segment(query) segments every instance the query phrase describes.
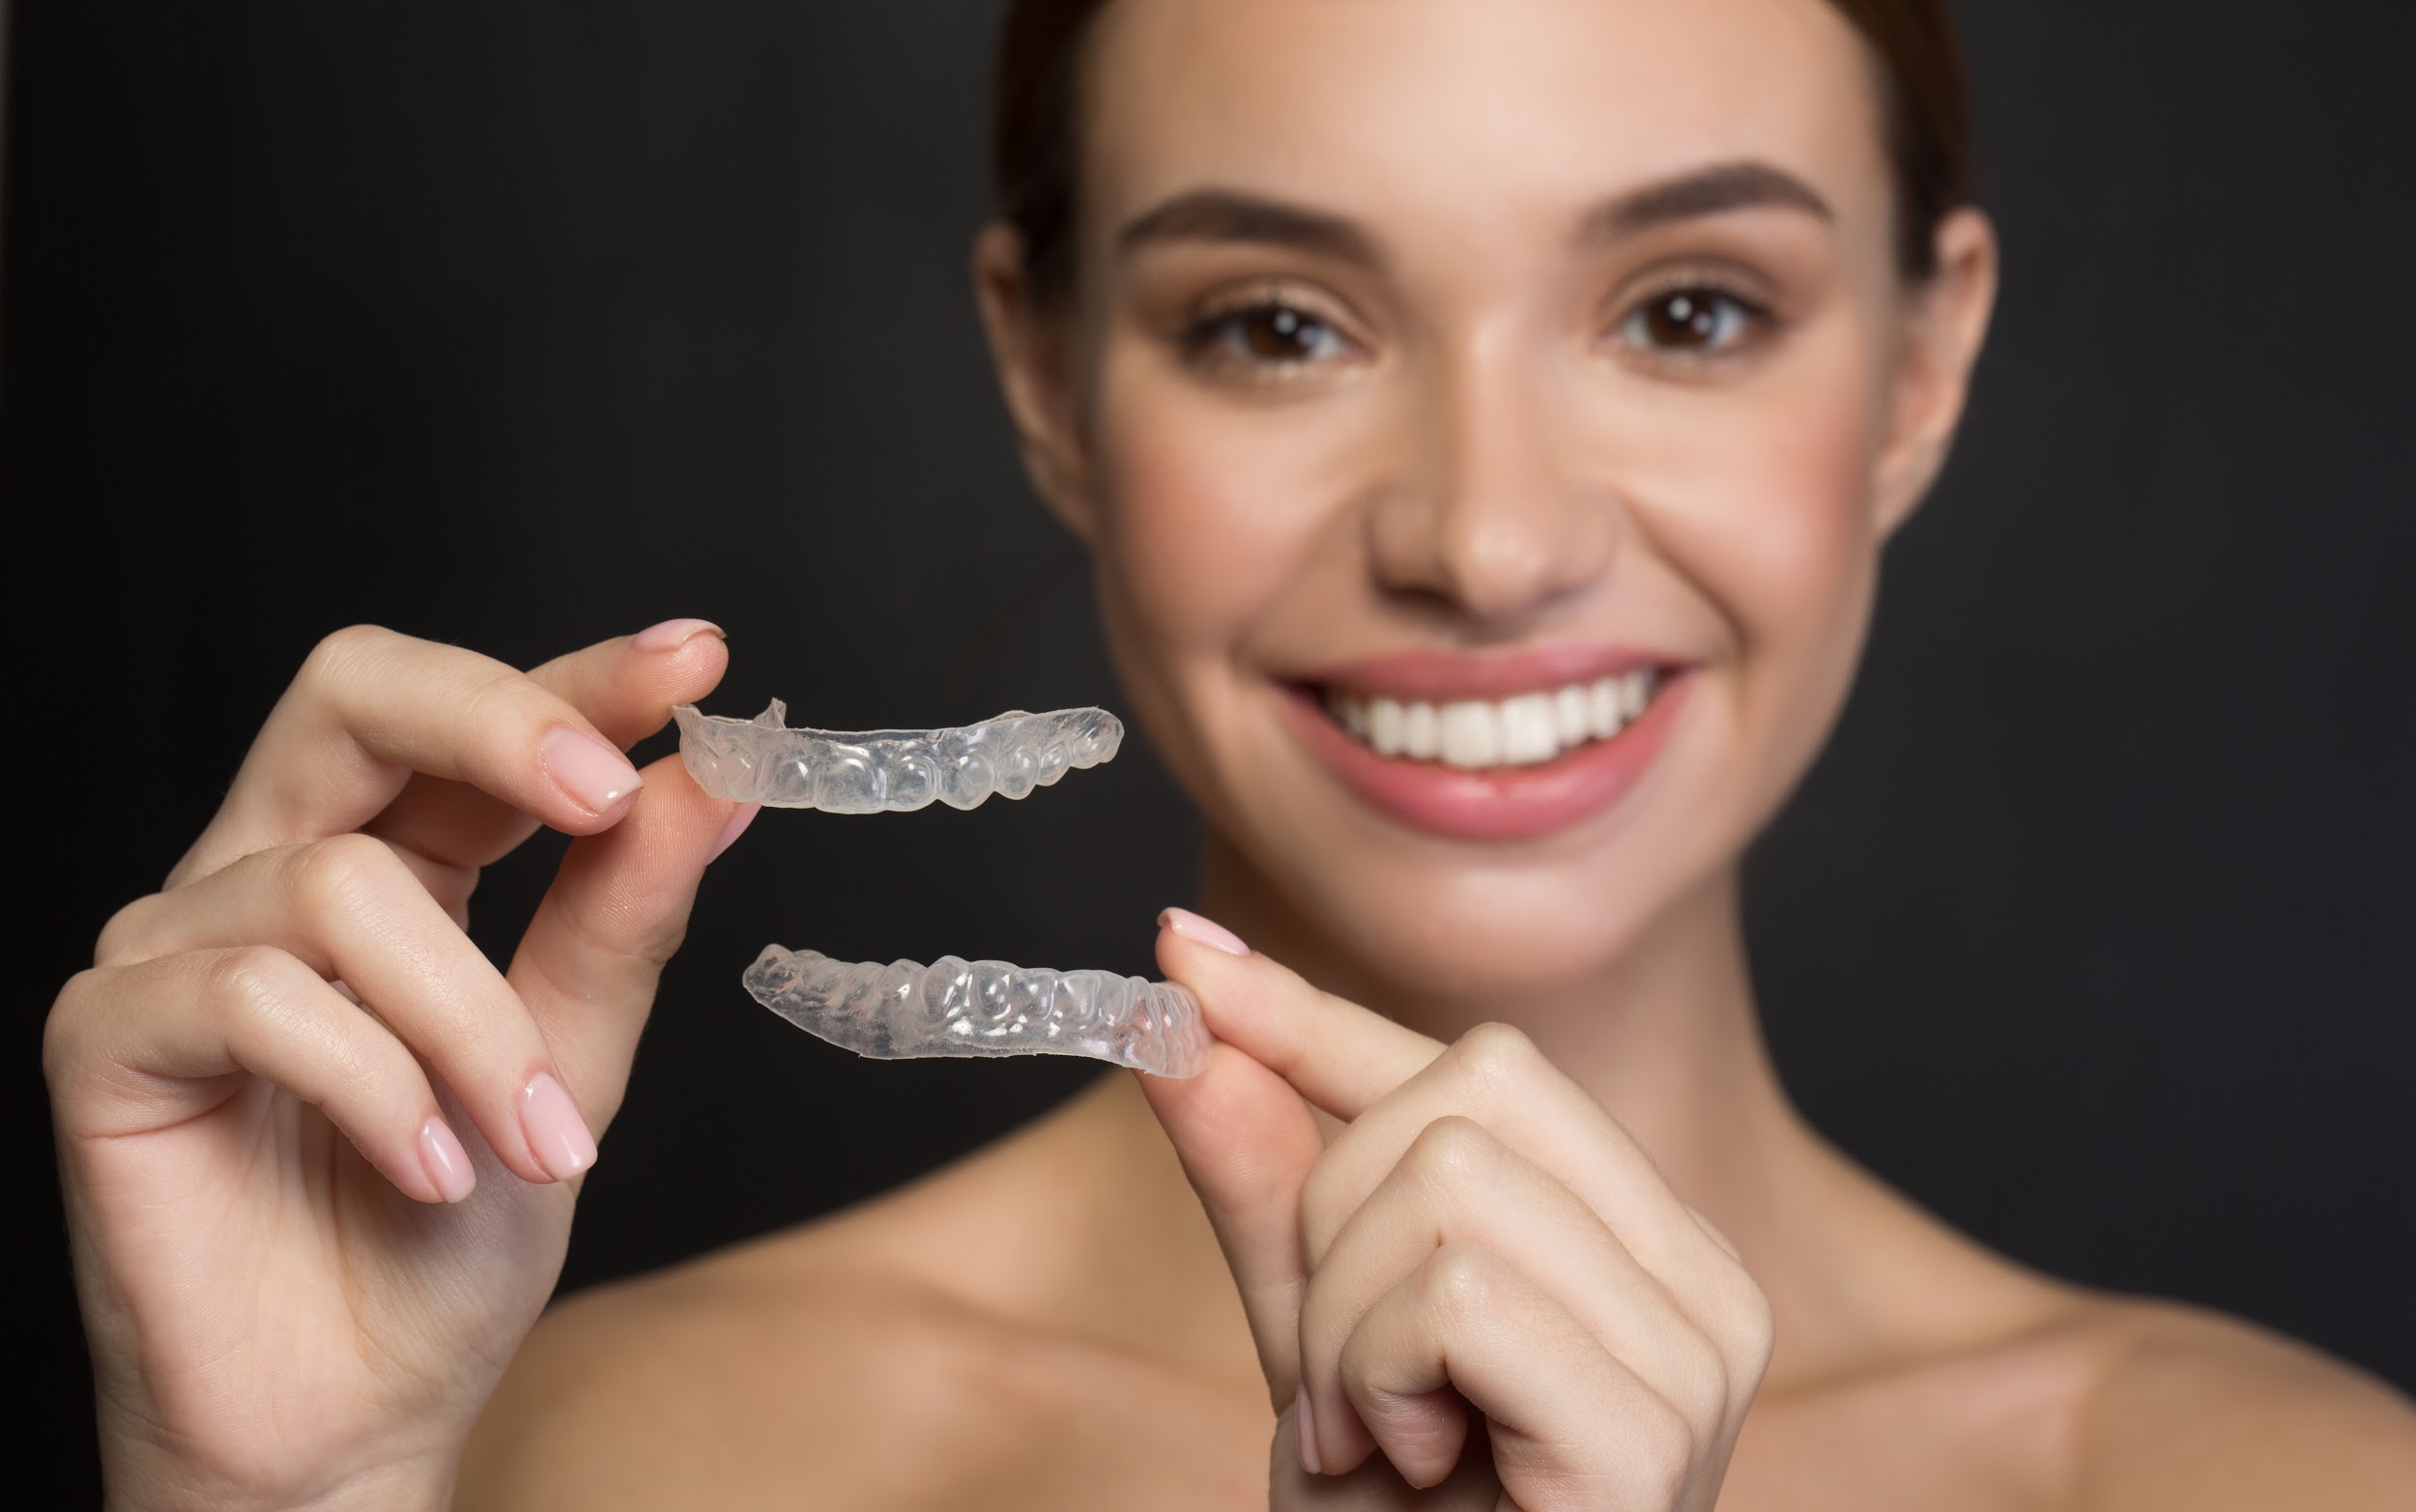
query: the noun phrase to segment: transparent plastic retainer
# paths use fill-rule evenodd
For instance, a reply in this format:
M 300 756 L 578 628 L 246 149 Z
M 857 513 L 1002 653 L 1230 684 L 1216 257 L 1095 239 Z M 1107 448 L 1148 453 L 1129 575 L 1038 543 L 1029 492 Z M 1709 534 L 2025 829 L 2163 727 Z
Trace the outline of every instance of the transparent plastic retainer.
M 848 963 L 810 951 L 791 952 L 774 944 L 745 972 L 745 986 L 758 1002 L 820 1039 L 872 1059 L 1063 1054 L 1093 1058 L 1168 1077 L 1191 1077 L 1205 1070 L 1211 1045 L 1196 997 L 1181 985 L 1090 970 L 1065 972 L 945 956 L 935 962 Z
M 1061 1054 L 1093 1058 L 1165 1076 L 1191 1077 L 1205 1070 L 1212 1044 L 1196 996 L 1178 984 L 1088 970 L 1065 972 L 945 956 L 935 962 L 850 963 L 773 945 L 744 974 L 749 995 L 793 1024 L 838 1046 L 877 1059 Z M 1097 707 L 1035 714 L 1014 711 L 967 727 L 848 732 L 785 728 L 786 704 L 776 699 L 753 721 L 704 716 L 691 704 L 676 708 L 683 763 L 705 792 L 722 799 L 847 813 L 914 811 L 937 801 L 962 810 L 976 807 L 993 793 L 1015 800 L 1115 756 L 1124 733 L 1120 720 Z
M 683 761 L 701 787 L 712 797 L 848 814 L 917 811 L 935 801 L 963 811 L 976 807 L 994 793 L 1015 801 L 1060 781 L 1069 770 L 1092 767 L 1113 758 L 1124 735 L 1116 717 L 1095 706 L 1042 714 L 1012 711 L 977 724 L 954 728 L 848 732 L 785 727 L 786 704 L 777 699 L 754 721 L 705 716 L 690 704 L 676 707 Z

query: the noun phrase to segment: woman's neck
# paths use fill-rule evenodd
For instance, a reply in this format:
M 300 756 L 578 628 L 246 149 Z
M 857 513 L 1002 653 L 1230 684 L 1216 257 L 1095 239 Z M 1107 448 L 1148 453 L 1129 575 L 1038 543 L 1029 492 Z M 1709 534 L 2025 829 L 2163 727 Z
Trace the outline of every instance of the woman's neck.
M 1602 972 L 1546 996 L 1511 1002 L 1434 996 L 1391 979 L 1344 951 L 1284 902 L 1251 867 L 1212 836 L 1207 843 L 1201 910 L 1325 989 L 1375 1008 L 1446 1043 L 1489 1019 L 1512 1023 L 1535 1040 L 1552 1063 L 1592 1094 L 1638 1139 L 1679 1193 L 1750 1253 L 1780 1241 L 1787 1186 L 1837 1160 L 1799 1119 L 1778 1082 L 1760 1029 L 1745 956 L 1736 877 L 1725 872 L 1673 904 Z
M 1745 955 L 1737 876 L 1726 872 L 1674 904 L 1603 972 L 1548 995 L 1512 1002 L 1434 997 L 1389 979 L 1311 927 L 1244 863 L 1211 837 L 1201 894 L 1203 911 L 1315 984 L 1448 1042 L 1486 1020 L 1510 1021 L 1531 1037 L 1554 1065 L 1587 1090 L 1638 1140 L 1678 1194 L 1735 1242 L 1778 1313 L 1781 1344 L 1768 1382 L 1771 1389 L 1855 1373 L 1876 1356 L 1917 1353 L 1941 1338 L 2016 1327 L 2038 1312 L 2047 1292 L 2033 1279 L 1945 1229 L 1826 1143 L 1801 1119 L 1780 1085 L 1760 1028 Z

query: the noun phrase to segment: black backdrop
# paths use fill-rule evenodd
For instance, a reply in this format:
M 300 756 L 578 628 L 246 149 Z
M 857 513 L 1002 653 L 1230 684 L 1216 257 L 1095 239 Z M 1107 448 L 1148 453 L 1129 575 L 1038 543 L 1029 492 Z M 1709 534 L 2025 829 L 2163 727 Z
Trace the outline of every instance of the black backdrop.
M 7 216 L 5 489 L 19 654 L 16 908 L 6 1059 L 16 1244 L 33 1277 L 10 1301 L 11 1376 L 39 1389 L 15 1464 L 89 1501 L 92 1444 L 37 1070 L 40 1018 L 109 910 L 158 880 L 214 806 L 258 719 L 319 634 L 362 619 L 522 662 L 677 613 L 718 618 L 735 658 L 717 710 L 751 714 L 773 693 L 827 726 L 947 723 L 1003 708 L 1114 699 L 1091 622 L 1085 563 L 1026 497 L 990 387 L 964 271 L 983 207 L 979 139 L 992 3 L 204 5 L 53 1 L 21 8 L 14 45 Z M 1842 734 L 1754 863 L 1756 961 L 1781 1067 L 1815 1121 L 1882 1172 L 1986 1241 L 2061 1274 L 2237 1309 L 2416 1385 L 2416 1116 L 2405 1089 L 2416 1061 L 2416 243 L 2405 24 L 2383 0 L 2309 0 L 2288 10 L 2149 0 L 1970 0 L 1990 203 L 2003 221 L 2011 281 L 1965 444 L 1938 498 L 1895 548 L 1875 648 Z M 1071 1063 L 862 1065 L 788 1029 L 744 999 L 735 973 L 770 938 L 868 958 L 950 953 L 1144 970 L 1155 907 L 1186 897 L 1195 842 L 1166 777 L 1139 750 L 1041 802 L 868 820 L 771 814 L 713 872 L 578 1221 L 565 1286 L 593 1283 L 810 1216 L 923 1170 L 1057 1099 L 1089 1074 Z M 480 943 L 507 950 L 560 850 L 541 839 L 481 891 Z

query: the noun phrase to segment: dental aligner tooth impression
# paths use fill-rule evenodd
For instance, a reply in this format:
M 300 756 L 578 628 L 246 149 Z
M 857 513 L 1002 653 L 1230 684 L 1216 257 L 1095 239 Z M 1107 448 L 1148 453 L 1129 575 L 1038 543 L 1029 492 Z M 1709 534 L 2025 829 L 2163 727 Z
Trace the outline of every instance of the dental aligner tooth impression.
M 1093 1058 L 1168 1077 L 1188 1078 L 1205 1070 L 1212 1044 L 1197 999 L 1181 985 L 1094 971 L 1065 972 L 945 956 L 928 967 L 909 961 L 853 964 L 768 945 L 743 978 L 750 995 L 793 1024 L 836 1045 L 877 1059 L 1062 1054 Z M 1124 729 L 1118 719 L 1096 707 L 1034 715 L 1016 710 L 974 726 L 941 729 L 844 732 L 785 727 L 786 704 L 776 699 L 753 721 L 705 716 L 690 704 L 676 708 L 683 763 L 705 793 L 733 801 L 848 813 L 913 811 L 936 801 L 970 810 L 995 792 L 1013 801 L 1116 755 Z
M 875 1059 L 1065 1054 L 1093 1058 L 1172 1078 L 1188 1078 L 1205 1070 L 1212 1044 L 1197 998 L 1181 985 L 1090 970 L 1064 972 L 944 956 L 927 967 L 912 961 L 848 963 L 810 951 L 791 952 L 776 945 L 767 947 L 745 975 L 745 985 L 757 1001 L 809 1033 L 860 1055 Z
M 1113 758 L 1123 736 L 1123 724 L 1102 708 L 1088 707 L 1040 714 L 1013 711 L 974 725 L 952 728 L 848 732 L 785 727 L 786 704 L 776 699 L 753 721 L 705 716 L 691 704 L 676 707 L 684 764 L 705 793 L 723 799 L 842 813 L 915 811 L 937 801 L 960 810 L 973 809 L 994 793 L 1015 801 L 1057 782 L 1071 769 L 1092 767 Z

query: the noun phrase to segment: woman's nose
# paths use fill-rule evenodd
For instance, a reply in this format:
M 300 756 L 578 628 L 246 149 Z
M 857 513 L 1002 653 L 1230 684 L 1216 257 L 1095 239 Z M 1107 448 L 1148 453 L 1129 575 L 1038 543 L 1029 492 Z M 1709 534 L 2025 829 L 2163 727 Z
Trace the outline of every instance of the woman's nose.
M 1443 601 L 1473 621 L 1507 631 L 1605 577 L 1616 556 L 1623 517 L 1609 481 L 1575 465 L 1578 422 L 1569 399 L 1505 345 L 1474 348 L 1431 378 L 1418 401 L 1405 406 L 1398 470 L 1378 495 L 1368 517 L 1371 566 L 1381 585 L 1395 592 Z

